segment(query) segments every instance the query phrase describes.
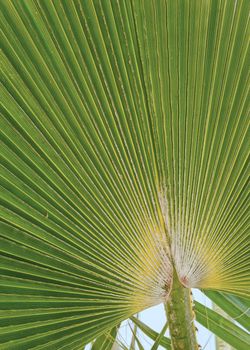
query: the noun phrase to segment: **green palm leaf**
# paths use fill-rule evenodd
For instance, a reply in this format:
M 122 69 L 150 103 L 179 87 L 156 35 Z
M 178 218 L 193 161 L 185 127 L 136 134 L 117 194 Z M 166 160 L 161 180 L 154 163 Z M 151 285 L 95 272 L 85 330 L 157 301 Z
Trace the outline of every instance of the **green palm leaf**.
M 112 350 L 112 348 L 115 342 L 115 340 L 117 333 L 119 327 L 114 327 L 111 331 L 107 333 L 102 335 L 97 339 L 95 341 L 91 348 L 91 350 Z
M 132 315 L 131 319 L 138 327 L 143 333 L 156 342 L 159 340 L 159 344 L 163 346 L 167 349 L 170 350 L 171 348 L 171 343 L 170 339 L 164 336 L 163 337 L 161 333 L 158 333 L 152 329 L 140 320 L 133 316 Z
M 160 344 L 160 343 L 164 336 L 168 327 L 168 322 L 166 322 L 158 336 L 151 349 L 152 350 L 157 350 Z
M 247 60 L 249 52 L 249 1 L 134 1 L 79 1 L 4 0 L 0 2 L 1 49 L 0 54 L 1 83 L 0 154 L 1 217 L 0 242 L 1 257 L 0 336 L 1 349 L 44 349 L 79 348 L 111 329 L 123 320 L 148 307 L 166 301 L 171 289 L 174 269 L 183 286 L 225 291 L 249 297 L 248 202 L 248 112 L 249 76 Z
M 245 298 L 242 298 L 238 296 L 214 291 L 205 291 L 205 294 L 218 306 L 234 320 L 249 331 L 250 329 L 250 303 L 249 299 Z
M 212 331 L 223 340 L 234 347 L 235 349 L 240 350 L 244 350 L 250 347 L 250 335 L 245 331 L 222 316 L 210 309 L 197 302 L 196 302 L 195 306 L 196 312 L 196 317 L 198 322 L 206 327 Z

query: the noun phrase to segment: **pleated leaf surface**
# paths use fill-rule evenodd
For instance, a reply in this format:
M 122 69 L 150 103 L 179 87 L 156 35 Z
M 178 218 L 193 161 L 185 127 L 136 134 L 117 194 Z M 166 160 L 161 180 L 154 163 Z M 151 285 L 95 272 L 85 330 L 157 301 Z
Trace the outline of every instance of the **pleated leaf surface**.
M 249 127 L 249 74 L 247 62 L 249 55 L 249 1 L 219 1 L 215 0 L 189 1 L 115 1 L 78 1 L 6 0 L 0 2 L 1 49 L 0 54 L 1 83 L 0 150 L 1 221 L 0 238 L 0 285 L 0 339 L 1 349 L 78 349 L 132 315 L 150 306 L 166 301 L 171 287 L 173 264 L 184 286 L 227 291 L 245 296 L 249 295 L 249 252 L 247 245 L 249 238 L 247 168 Z

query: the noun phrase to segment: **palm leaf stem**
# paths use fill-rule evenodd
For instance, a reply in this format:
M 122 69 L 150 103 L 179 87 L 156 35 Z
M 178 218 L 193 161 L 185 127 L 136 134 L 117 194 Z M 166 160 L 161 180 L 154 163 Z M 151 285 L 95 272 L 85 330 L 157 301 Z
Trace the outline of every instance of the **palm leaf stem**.
M 193 350 L 198 349 L 198 345 L 197 341 L 195 328 L 194 323 L 194 313 L 192 309 L 192 304 L 191 293 L 190 289 L 183 287 L 179 280 L 176 272 L 174 272 L 173 279 L 173 284 L 171 293 L 166 304 L 167 317 L 168 319 L 172 345 L 172 350 Z

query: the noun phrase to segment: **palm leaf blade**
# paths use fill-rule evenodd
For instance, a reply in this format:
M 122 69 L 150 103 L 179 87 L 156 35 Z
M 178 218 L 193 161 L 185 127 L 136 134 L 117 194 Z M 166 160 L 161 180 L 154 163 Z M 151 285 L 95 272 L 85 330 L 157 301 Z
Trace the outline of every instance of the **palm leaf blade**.
M 0 213 L 1 292 L 0 299 L 1 347 L 11 349 L 71 346 L 77 348 L 100 336 L 137 312 L 166 300 L 172 283 L 173 263 L 184 286 L 220 290 L 249 297 L 250 284 L 249 277 L 247 209 L 248 156 L 248 111 L 249 76 L 247 58 L 249 51 L 249 1 L 232 2 L 220 1 L 193 1 L 180 3 L 169 1 L 42 1 L 38 0 L 16 1 L 9 0 L 0 2 L 1 47 L 0 56 L 1 83 L 0 154 Z
M 227 343 L 231 345 L 238 350 L 243 350 L 248 348 L 250 344 L 250 338 L 249 334 L 219 314 L 197 302 L 195 303 L 196 317 L 197 321 L 210 330 Z

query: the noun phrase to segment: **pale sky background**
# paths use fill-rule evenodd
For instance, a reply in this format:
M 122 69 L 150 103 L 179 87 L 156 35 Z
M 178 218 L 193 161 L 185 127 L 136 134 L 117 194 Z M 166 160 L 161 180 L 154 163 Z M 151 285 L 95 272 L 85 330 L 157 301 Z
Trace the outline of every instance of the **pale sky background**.
M 144 311 L 139 314 L 139 319 L 156 331 L 160 332 L 166 322 L 165 311 L 162 304 L 157 306 L 150 308 Z M 197 335 L 199 344 L 202 346 L 201 350 L 215 350 L 215 338 L 213 334 L 196 322 L 196 326 L 198 329 Z M 128 324 L 128 321 L 124 321 L 121 326 L 119 332 L 119 338 L 123 344 L 129 347 L 131 341 L 131 337 L 132 333 Z M 203 294 L 199 290 L 193 289 L 193 298 L 206 306 L 211 308 L 211 301 Z M 137 335 L 139 339 L 145 350 L 150 350 L 153 343 L 153 341 L 144 334 L 139 329 Z M 158 350 L 163 350 L 165 349 L 159 345 Z M 169 335 L 168 330 L 165 335 L 167 336 Z M 85 350 L 89 350 L 88 346 Z

